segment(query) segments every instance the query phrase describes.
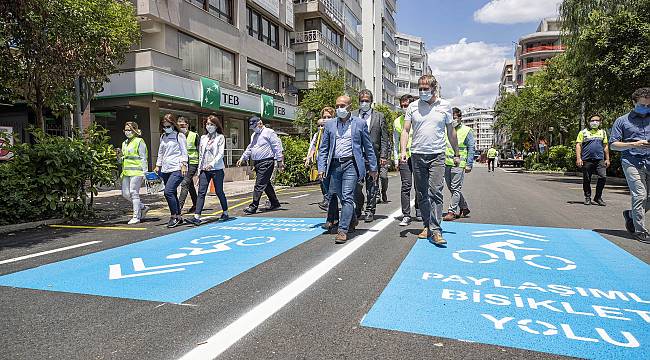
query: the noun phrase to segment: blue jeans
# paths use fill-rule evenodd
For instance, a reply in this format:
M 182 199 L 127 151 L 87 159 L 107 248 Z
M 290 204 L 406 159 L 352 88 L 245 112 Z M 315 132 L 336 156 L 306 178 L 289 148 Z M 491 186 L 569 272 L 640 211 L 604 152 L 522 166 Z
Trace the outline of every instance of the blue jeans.
M 183 176 L 181 175 L 181 171 L 173 171 L 175 172 L 168 173 L 160 172 L 159 174 L 163 181 L 165 185 L 164 191 L 164 195 L 168 204 L 169 209 L 172 216 L 181 215 L 181 210 L 179 205 L 178 194 L 177 188 L 178 188 L 183 180 Z
M 347 233 L 354 214 L 354 197 L 356 185 L 358 179 L 357 170 L 353 160 L 348 160 L 343 162 L 333 159 L 331 165 L 330 171 L 329 194 L 334 195 L 341 201 L 341 215 L 339 223 L 339 231 Z M 330 202 L 335 199 L 331 198 Z
M 228 210 L 227 200 L 223 189 L 224 173 L 224 169 L 219 169 L 221 170 L 201 171 L 199 175 L 199 189 L 198 194 L 195 214 L 200 216 L 203 209 L 208 188 L 210 181 L 213 181 L 215 190 L 220 202 L 221 208 L 224 212 Z

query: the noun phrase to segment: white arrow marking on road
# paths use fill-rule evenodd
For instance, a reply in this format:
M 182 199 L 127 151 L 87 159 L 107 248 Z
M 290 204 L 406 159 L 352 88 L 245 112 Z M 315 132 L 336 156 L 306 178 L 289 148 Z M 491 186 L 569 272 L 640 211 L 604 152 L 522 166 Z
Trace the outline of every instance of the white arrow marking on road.
M 546 242 L 550 241 L 543 238 L 546 236 L 535 234 L 507 229 L 498 229 L 495 230 L 476 231 L 472 233 L 472 237 L 486 237 L 506 235 L 511 236 Z
M 137 277 L 182 271 L 186 269 L 182 266 L 186 266 L 200 264 L 204 261 L 199 261 L 166 265 L 146 267 L 142 259 L 143 258 L 133 258 L 132 260 L 134 271 L 138 272 L 139 271 L 155 270 L 157 271 L 153 271 L 123 275 L 122 276 L 121 265 L 119 264 L 113 264 L 109 265 L 109 280 Z M 168 269 L 166 270 L 158 270 L 159 269 Z
M 311 194 L 304 194 L 302 195 L 295 196 L 293 197 L 289 197 L 292 199 L 296 199 L 308 196 Z

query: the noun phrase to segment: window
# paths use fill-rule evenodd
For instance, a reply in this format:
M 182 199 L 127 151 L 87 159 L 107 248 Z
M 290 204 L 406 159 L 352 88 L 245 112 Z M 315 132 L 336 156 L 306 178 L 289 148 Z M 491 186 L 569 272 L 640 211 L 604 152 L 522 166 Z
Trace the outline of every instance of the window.
M 342 43 L 343 36 L 338 33 L 328 25 L 326 23 L 322 22 L 322 33 L 325 38 L 336 45 L 336 46 L 341 47 L 343 46 L 343 41 Z
M 279 26 L 274 23 L 270 20 L 253 9 L 247 6 L 247 28 L 249 35 L 276 49 L 280 50 L 279 31 Z
M 182 60 L 183 68 L 192 72 L 234 84 L 235 83 L 234 54 L 219 48 L 210 45 L 183 33 L 179 33 L 179 56 Z
M 346 39 L 345 42 L 345 51 L 350 58 L 356 62 L 359 63 L 360 59 L 360 53 L 359 49 L 358 49 Z
M 221 19 L 231 24 L 233 23 L 232 18 L 232 0 L 185 0 L 207 11 Z
M 408 40 L 400 39 L 397 40 L 398 44 L 399 45 L 406 46 L 410 45 L 409 44 Z
M 304 24 L 305 31 L 320 30 L 321 30 L 321 24 L 320 19 L 316 18 L 312 19 L 305 19 L 305 26 Z
M 296 53 L 296 81 L 313 81 L 317 80 L 317 71 L 316 52 L 307 52 L 303 53 Z
M 418 77 L 422 76 L 422 72 L 421 70 L 417 70 L 411 69 L 411 75 L 414 76 Z
M 398 66 L 398 74 L 401 75 L 408 76 L 409 74 L 409 68 L 407 67 L 402 66 Z
M 345 8 L 345 19 L 346 27 L 355 31 L 358 33 L 361 33 L 361 26 L 362 26 L 361 22 L 355 15 L 350 8 L 346 5 Z
M 274 90 L 279 92 L 279 74 L 276 72 L 249 62 L 247 65 L 247 83 L 265 87 L 265 88 Z

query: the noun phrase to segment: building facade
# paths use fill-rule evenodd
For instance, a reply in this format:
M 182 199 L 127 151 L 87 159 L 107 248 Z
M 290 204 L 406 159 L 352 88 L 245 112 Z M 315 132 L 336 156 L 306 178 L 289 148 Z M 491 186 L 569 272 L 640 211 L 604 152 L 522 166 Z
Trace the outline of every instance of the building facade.
M 295 76 L 295 56 L 289 45 L 289 35 L 294 29 L 293 2 L 285 0 L 134 0 L 141 27 L 141 40 L 128 55 L 119 73 L 113 74 L 91 105 L 93 120 L 109 129 L 115 146 L 119 146 L 123 138 L 122 129 L 126 121 L 136 121 L 143 131 L 143 137 L 149 146 L 150 162 L 155 164 L 160 135 L 160 119 L 168 112 L 187 118 L 192 128 L 202 134 L 204 119 L 215 112 L 223 123 L 226 140 L 226 166 L 232 166 L 248 143 L 250 136 L 247 120 L 252 115 L 263 115 L 275 130 L 290 126 L 295 117 L 297 97 L 288 93 Z M 210 108 L 204 106 L 201 82 L 208 79 L 219 87 L 220 94 Z M 229 179 L 237 176 L 235 169 L 227 169 L 225 176 Z M 274 109 L 272 114 L 267 110 L 270 102 Z
M 381 102 L 394 106 L 397 92 L 395 81 L 397 70 L 395 59 L 397 51 L 395 42 L 396 26 L 394 15 L 396 11 L 396 0 L 359 0 L 363 9 L 362 16 L 362 32 L 363 44 L 362 63 L 363 79 L 366 87 L 373 92 L 375 102 Z
M 428 64 L 428 56 L 424 40 L 420 37 L 401 33 L 396 34 L 397 52 L 397 74 L 395 78 L 397 87 L 397 96 L 397 102 L 402 95 L 409 94 L 416 97 L 418 96 L 418 81 L 421 76 L 427 74 L 431 74 L 431 69 Z
M 477 153 L 483 152 L 491 147 L 495 142 L 495 132 L 493 128 L 494 120 L 494 109 L 476 108 L 471 107 L 463 110 L 463 123 L 473 129 L 475 137 Z
M 546 62 L 551 58 L 565 51 L 560 38 L 561 23 L 558 19 L 552 18 L 541 20 L 536 32 L 521 37 L 518 42 L 515 53 L 515 58 L 516 62 L 515 66 L 516 76 L 515 81 L 518 86 L 524 86 L 527 77 L 543 68 Z
M 516 91 L 515 72 L 515 61 L 510 59 L 505 61 L 502 71 L 500 79 L 499 92 L 499 97 L 506 93 L 512 93 Z
M 296 68 L 295 87 L 299 90 L 311 90 L 318 79 L 317 69 L 323 69 L 333 73 L 344 71 L 347 86 L 358 91 L 363 87 L 362 58 L 363 43 L 362 36 L 362 15 L 361 4 L 359 0 L 285 0 L 294 2 L 295 26 L 295 32 L 290 34 L 291 49 L 295 52 Z

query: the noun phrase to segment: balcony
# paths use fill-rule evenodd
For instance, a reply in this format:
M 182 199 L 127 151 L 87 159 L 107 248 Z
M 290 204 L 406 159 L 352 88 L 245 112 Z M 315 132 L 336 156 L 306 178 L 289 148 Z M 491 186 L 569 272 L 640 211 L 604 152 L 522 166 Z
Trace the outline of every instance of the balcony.
M 383 63 L 384 65 L 391 74 L 395 75 L 397 72 L 397 68 L 395 63 L 391 57 L 390 56 L 388 57 L 382 57 L 383 59 Z
M 292 49 L 287 47 L 286 49 L 285 47 L 287 58 L 287 64 L 295 68 L 295 53 Z
M 344 17 L 342 11 L 335 6 L 335 1 L 331 0 L 293 0 L 294 4 L 294 14 L 305 13 L 312 13 L 319 12 L 332 22 L 338 26 L 340 31 L 344 31 Z
M 546 61 L 535 61 L 533 62 L 525 63 L 523 67 L 525 69 L 533 69 L 540 68 L 546 65 Z
M 414 69 L 419 70 L 423 70 L 423 64 L 418 62 L 411 62 L 411 68 Z
M 323 37 L 321 32 L 317 30 L 312 30 L 310 31 L 300 32 L 296 32 L 292 33 L 291 44 L 298 44 L 319 43 L 339 57 L 340 59 L 344 59 L 344 54 L 343 49 L 338 46 L 325 37 Z
M 390 94 L 395 95 L 397 91 L 397 86 L 385 77 L 383 77 L 383 86 L 385 91 Z
M 396 24 L 394 18 L 386 8 L 384 9 L 383 18 L 393 31 L 396 31 Z

